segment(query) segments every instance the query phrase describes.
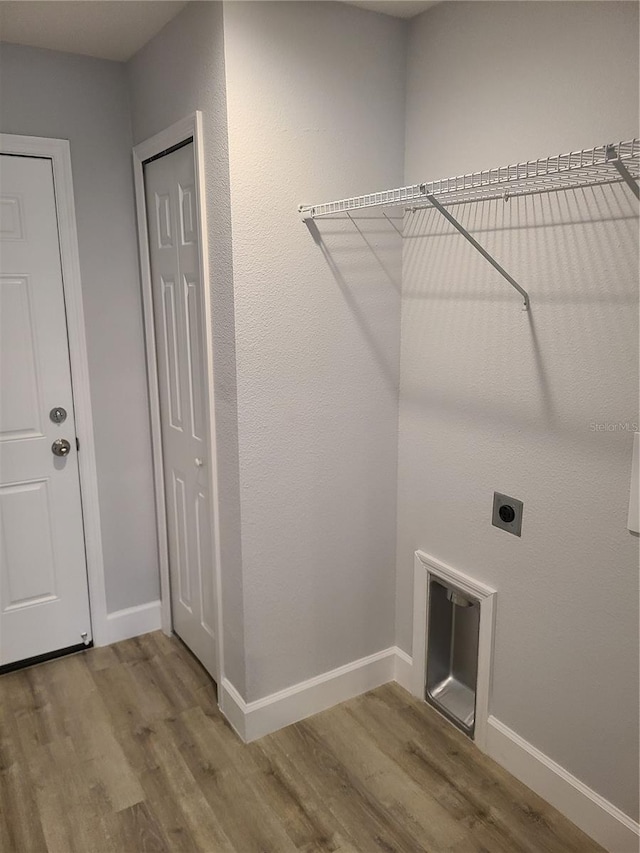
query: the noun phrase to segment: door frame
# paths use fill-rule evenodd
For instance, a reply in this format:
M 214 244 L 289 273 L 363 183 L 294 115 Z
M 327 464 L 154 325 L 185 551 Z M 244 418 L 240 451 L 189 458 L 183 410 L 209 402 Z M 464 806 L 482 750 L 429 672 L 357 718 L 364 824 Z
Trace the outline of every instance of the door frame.
M 211 497 L 209 522 L 213 533 L 214 586 L 216 598 L 214 610 L 217 655 L 215 679 L 219 685 L 223 676 L 222 597 L 219 521 L 218 457 L 215 426 L 213 341 L 209 265 L 202 112 L 196 111 L 134 147 L 133 162 L 138 238 L 139 242 L 144 324 L 152 438 L 152 454 L 154 475 L 161 589 L 161 624 L 165 633 L 172 634 L 169 563 L 165 488 L 156 344 L 143 163 L 193 139 L 195 184 L 199 241 L 199 260 L 203 286 L 200 291 L 200 308 L 204 321 L 204 368 L 206 395 L 205 408 L 208 420 L 211 460 L 208 470 L 208 484 Z
M 94 645 L 104 645 L 110 642 L 107 611 L 97 472 L 83 301 L 70 151 L 70 142 L 64 139 L 4 134 L 0 135 L 0 153 L 50 159 L 52 164 L 67 331 L 76 432 L 80 445 L 78 461 L 92 635 Z

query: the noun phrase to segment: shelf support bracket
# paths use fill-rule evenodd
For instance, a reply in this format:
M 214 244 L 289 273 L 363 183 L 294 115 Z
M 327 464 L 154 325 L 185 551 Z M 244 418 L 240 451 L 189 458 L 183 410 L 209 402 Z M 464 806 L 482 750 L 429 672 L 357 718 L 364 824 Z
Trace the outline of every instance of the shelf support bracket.
M 607 146 L 606 155 L 607 161 L 611 163 L 618 172 L 623 180 L 629 187 L 636 197 L 638 199 L 640 199 L 640 190 L 637 182 L 630 173 L 623 161 L 619 159 L 617 148 L 613 145 Z
M 530 301 L 528 293 L 506 271 L 472 236 L 433 195 L 426 194 L 425 197 L 430 203 L 434 207 L 447 219 L 450 223 L 510 284 L 514 288 L 520 293 L 524 300 L 524 310 L 529 310 Z

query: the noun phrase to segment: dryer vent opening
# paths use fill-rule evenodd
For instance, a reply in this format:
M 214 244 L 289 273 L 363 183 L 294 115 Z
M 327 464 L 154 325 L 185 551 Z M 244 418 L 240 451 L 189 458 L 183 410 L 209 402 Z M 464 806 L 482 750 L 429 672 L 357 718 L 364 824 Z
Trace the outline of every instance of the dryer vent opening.
M 430 576 L 427 639 L 426 676 L 425 699 L 470 737 L 474 735 L 477 684 L 480 612 L 480 602 Z

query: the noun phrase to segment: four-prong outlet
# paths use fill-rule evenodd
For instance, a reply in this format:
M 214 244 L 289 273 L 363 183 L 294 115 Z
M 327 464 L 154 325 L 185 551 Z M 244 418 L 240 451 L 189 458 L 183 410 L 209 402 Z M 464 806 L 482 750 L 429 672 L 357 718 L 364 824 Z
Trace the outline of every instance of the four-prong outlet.
M 519 500 L 494 491 L 492 524 L 497 527 L 519 537 L 521 536 L 523 507 L 523 502 Z

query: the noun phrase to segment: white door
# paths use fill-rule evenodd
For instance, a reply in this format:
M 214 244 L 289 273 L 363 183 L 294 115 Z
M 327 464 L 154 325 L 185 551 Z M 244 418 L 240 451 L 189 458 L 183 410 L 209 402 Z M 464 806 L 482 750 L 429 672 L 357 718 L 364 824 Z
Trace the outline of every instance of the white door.
M 188 144 L 145 165 L 144 172 L 158 373 L 173 627 L 175 632 L 195 654 L 212 675 L 216 675 L 216 645 L 214 625 L 214 573 L 209 485 L 210 443 L 205 363 L 202 283 L 199 261 L 199 241 L 193 143 Z
M 0 159 L 0 666 L 76 646 L 92 640 L 68 342 L 51 159 L 1 154 Z M 56 423 L 64 410 L 66 419 Z

